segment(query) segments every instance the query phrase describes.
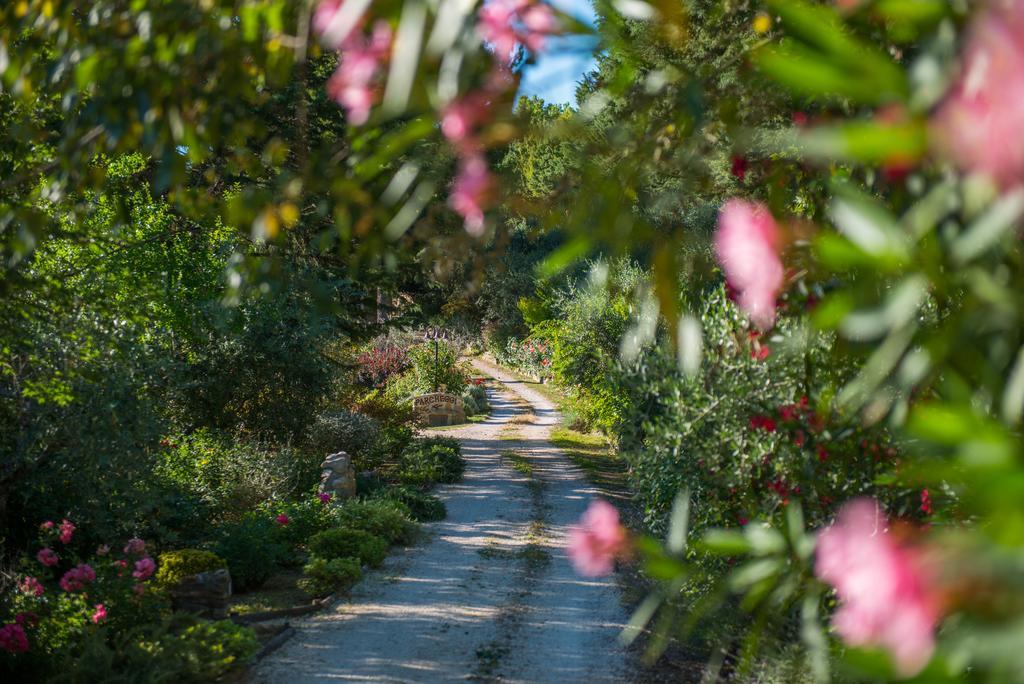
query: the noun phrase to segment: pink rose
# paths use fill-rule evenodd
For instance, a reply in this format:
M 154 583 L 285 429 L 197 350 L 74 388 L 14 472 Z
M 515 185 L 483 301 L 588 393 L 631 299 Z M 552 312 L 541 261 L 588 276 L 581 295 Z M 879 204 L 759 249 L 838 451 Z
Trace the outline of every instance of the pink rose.
M 859 498 L 843 506 L 835 523 L 821 532 L 818 537 L 815 571 L 817 576 L 834 587 L 841 604 L 831 620 L 836 631 L 849 645 L 880 647 L 889 651 L 902 675 L 911 676 L 919 672 L 928 662 L 934 649 L 934 630 L 939 617 L 937 598 L 929 585 L 929 574 L 919 551 L 899 544 L 888 534 L 886 517 L 875 500 Z
M 627 532 L 620 522 L 617 509 L 605 501 L 596 498 L 582 516 L 579 524 L 570 529 L 569 535 L 568 554 L 573 565 L 579 574 L 589 577 L 593 577 L 610 574 L 614 568 L 614 559 L 625 551 L 628 541 Z
M 934 116 L 932 126 L 936 146 L 963 169 L 987 175 L 1004 188 L 1015 185 L 1024 179 L 1024 144 L 1019 133 L 1024 126 L 1024 0 L 1008 0 L 1001 2 L 990 2 L 969 31 L 959 78 Z
M 62 543 L 66 545 L 70 543 L 74 532 L 76 528 L 75 525 L 66 519 L 64 519 L 60 525 L 59 538 Z
M 43 565 L 47 567 L 52 567 L 58 564 L 59 560 L 59 556 L 51 548 L 43 548 L 36 555 L 37 560 Z
M 133 538 L 129 540 L 124 548 L 124 553 L 131 555 L 141 555 L 145 553 L 146 549 L 146 544 L 141 538 Z
M 147 556 L 135 562 L 134 566 L 135 570 L 132 572 L 132 576 L 138 580 L 144 581 L 153 575 L 156 569 L 156 565 L 153 559 Z
M 29 643 L 25 632 L 21 624 L 7 624 L 0 628 L 0 649 L 9 653 L 16 653 L 27 652 L 29 649 Z
M 59 582 L 62 589 L 68 592 L 78 591 L 84 589 L 85 585 L 95 580 L 96 576 L 94 571 L 90 565 L 86 564 L 80 564 L 77 566 L 67 571 Z
M 54 527 L 53 521 L 45 521 L 40 525 L 40 529 L 46 531 L 52 530 Z
M 287 526 L 290 522 L 290 518 L 285 514 L 280 514 L 274 519 L 277 523 L 283 526 Z
M 475 237 L 482 236 L 484 229 L 484 208 L 487 206 L 492 185 L 492 180 L 485 158 L 479 154 L 471 154 L 460 161 L 457 175 L 448 200 L 449 206 L 464 219 L 464 227 L 467 233 Z
M 107 615 L 107 611 L 106 607 L 102 604 L 96 604 L 94 607 L 94 611 L 91 617 L 93 623 L 97 624 L 106 619 Z
M 720 211 L 715 239 L 715 253 L 724 271 L 729 285 L 738 292 L 738 305 L 759 328 L 766 329 L 771 327 L 775 319 L 776 299 L 783 286 L 784 268 L 778 254 L 779 246 L 779 235 L 774 219 L 763 204 L 733 198 L 727 202 Z
M 30 576 L 25 576 L 19 586 L 20 591 L 26 595 L 40 597 L 46 592 L 43 586 L 37 578 Z

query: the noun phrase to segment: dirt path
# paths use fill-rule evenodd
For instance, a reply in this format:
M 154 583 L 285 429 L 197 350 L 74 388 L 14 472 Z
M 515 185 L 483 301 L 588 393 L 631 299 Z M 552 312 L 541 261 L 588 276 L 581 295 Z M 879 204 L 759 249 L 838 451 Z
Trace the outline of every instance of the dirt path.
M 438 492 L 448 507 L 448 519 L 426 526 L 426 540 L 389 558 L 382 572 L 369 574 L 353 591 L 351 597 L 327 612 L 296 624 L 298 634 L 256 668 L 254 681 L 291 683 L 334 680 L 403 682 L 478 681 L 535 682 L 620 682 L 631 679 L 629 657 L 615 640 L 627 618 L 613 580 L 583 580 L 574 574 L 563 552 L 567 528 L 578 519 L 594 492 L 582 475 L 546 438 L 559 418 L 549 401 L 491 365 L 476 361 L 477 368 L 503 382 L 491 395 L 492 412 L 487 421 L 442 432 L 460 439 L 468 465 L 463 483 L 441 487 Z

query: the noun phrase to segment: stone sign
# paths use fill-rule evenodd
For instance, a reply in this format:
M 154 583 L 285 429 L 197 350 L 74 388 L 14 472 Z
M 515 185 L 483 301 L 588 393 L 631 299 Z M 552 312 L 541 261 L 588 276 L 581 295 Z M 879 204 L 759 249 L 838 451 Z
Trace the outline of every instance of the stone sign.
M 422 425 L 435 426 L 460 424 L 466 421 L 465 413 L 461 397 L 451 394 L 438 392 L 417 396 L 412 399 L 414 412 L 418 423 Z

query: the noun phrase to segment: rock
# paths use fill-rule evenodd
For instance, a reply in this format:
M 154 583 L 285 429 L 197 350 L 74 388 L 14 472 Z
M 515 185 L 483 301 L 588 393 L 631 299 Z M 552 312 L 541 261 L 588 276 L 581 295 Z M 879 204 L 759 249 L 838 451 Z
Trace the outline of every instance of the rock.
M 177 611 L 197 613 L 202 617 L 213 619 L 227 619 L 228 601 L 232 593 L 232 585 L 229 571 L 223 568 L 208 571 L 187 577 L 168 589 L 173 608 Z
M 334 495 L 335 499 L 341 501 L 354 497 L 357 491 L 356 484 L 356 476 L 350 456 L 346 452 L 342 451 L 327 456 L 321 467 L 321 481 L 319 487 L 320 492 Z

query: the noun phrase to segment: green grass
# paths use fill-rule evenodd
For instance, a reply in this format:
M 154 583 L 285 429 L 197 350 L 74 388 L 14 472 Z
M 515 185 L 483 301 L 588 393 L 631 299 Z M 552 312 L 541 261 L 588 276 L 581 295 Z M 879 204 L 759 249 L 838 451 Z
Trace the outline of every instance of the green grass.
M 616 453 L 605 437 L 597 434 L 586 434 L 561 426 L 552 430 L 549 438 L 551 443 L 563 451 L 576 465 L 582 469 L 591 480 L 611 494 L 629 497 L 626 479 L 626 465 Z
M 509 460 L 512 464 L 513 469 L 531 478 L 534 473 L 533 465 L 524 457 L 516 452 L 511 450 L 505 450 L 499 453 L 504 458 Z

